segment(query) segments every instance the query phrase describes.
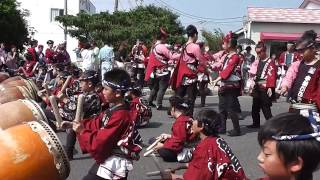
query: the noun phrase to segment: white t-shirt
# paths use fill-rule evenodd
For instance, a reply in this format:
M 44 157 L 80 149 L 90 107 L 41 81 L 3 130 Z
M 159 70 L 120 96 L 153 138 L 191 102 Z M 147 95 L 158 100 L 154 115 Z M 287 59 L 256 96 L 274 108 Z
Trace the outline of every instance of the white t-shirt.
M 86 70 L 95 70 L 95 60 L 93 50 L 92 50 L 85 49 L 81 51 L 81 55 L 83 60 L 82 65 L 83 70 L 85 71 Z

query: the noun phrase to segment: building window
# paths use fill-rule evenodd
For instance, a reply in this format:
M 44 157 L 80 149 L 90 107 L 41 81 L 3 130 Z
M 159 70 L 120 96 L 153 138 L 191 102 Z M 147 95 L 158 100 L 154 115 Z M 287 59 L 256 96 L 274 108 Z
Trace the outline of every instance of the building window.
M 50 21 L 53 22 L 54 22 L 56 17 L 59 16 L 63 16 L 64 14 L 64 10 L 63 9 L 51 8 Z

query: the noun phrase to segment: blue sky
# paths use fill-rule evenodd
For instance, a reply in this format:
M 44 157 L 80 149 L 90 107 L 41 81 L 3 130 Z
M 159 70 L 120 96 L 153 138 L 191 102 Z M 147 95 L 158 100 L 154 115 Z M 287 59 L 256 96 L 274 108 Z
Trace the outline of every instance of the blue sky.
M 225 32 L 230 30 L 234 31 L 242 27 L 243 21 L 242 17 L 246 15 L 247 11 L 247 7 L 272 7 L 293 8 L 297 8 L 304 0 L 144 0 L 142 4 L 144 5 L 149 4 L 153 4 L 157 6 L 166 7 L 170 9 L 174 12 L 180 15 L 180 19 L 181 23 L 185 26 L 189 24 L 193 24 L 201 29 L 212 30 L 215 28 L 221 28 Z M 114 0 L 90 0 L 95 4 L 97 11 L 106 11 L 112 12 L 114 7 Z M 140 4 L 140 0 L 119 0 L 119 10 L 128 10 L 134 8 Z

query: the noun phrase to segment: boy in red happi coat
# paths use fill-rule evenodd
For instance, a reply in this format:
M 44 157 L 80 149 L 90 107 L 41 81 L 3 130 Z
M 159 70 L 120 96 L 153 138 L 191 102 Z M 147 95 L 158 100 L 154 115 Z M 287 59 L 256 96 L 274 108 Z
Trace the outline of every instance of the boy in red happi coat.
M 103 87 L 103 94 L 106 100 L 111 104 L 111 108 L 101 113 L 96 118 L 84 120 L 82 123 L 76 122 L 72 122 L 73 130 L 77 133 L 77 137 L 81 148 L 84 153 L 90 153 L 93 158 L 96 162 L 89 171 L 89 173 L 84 178 L 84 180 L 101 179 L 127 179 L 128 172 L 133 169 L 133 164 L 132 160 L 137 160 L 139 157 L 138 153 L 141 151 L 141 148 L 133 143 L 134 135 L 133 137 L 134 124 L 131 118 L 129 105 L 124 100 L 125 93 L 129 88 L 131 84 L 129 74 L 123 70 L 118 69 L 114 69 L 104 74 Z
M 172 127 L 172 133 L 170 134 L 162 134 L 161 137 L 165 140 L 159 143 L 158 143 L 154 150 L 158 150 L 159 155 L 162 157 L 164 161 L 172 162 L 176 162 L 178 161 L 178 157 L 177 157 L 183 150 L 185 143 L 192 140 L 193 138 L 191 131 L 192 119 L 192 118 L 189 114 L 190 109 L 192 102 L 191 104 L 190 100 L 183 99 L 177 96 L 174 96 L 169 99 L 171 106 L 171 115 L 176 119 Z
M 192 126 L 192 131 L 195 135 L 200 137 L 201 140 L 193 152 L 191 162 L 187 164 L 187 169 L 183 175 L 169 174 L 164 174 L 164 179 L 172 179 L 176 180 L 180 179 L 189 180 L 216 180 L 220 179 L 225 180 L 247 180 L 243 169 L 239 161 L 228 145 L 224 139 L 218 136 L 218 131 L 221 124 L 222 119 L 219 114 L 212 110 L 205 109 L 200 111 L 195 117 Z

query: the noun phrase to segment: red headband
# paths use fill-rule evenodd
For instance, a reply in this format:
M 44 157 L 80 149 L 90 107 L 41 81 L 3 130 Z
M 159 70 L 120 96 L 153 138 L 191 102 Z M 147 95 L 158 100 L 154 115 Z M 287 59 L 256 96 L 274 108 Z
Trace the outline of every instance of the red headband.
M 168 37 L 168 33 L 161 27 L 160 29 L 160 33 L 165 37 Z

